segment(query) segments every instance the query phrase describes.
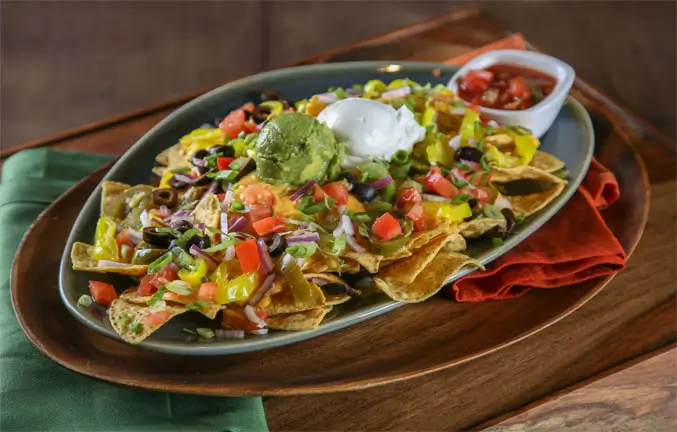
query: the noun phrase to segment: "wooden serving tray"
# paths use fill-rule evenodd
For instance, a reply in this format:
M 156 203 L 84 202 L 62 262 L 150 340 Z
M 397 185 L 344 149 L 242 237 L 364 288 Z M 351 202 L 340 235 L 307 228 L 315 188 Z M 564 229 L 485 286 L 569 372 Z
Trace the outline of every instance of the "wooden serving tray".
M 350 393 L 266 399 L 265 405 L 272 430 L 423 429 L 465 429 L 481 423 L 488 425 L 497 417 L 581 382 L 634 359 L 663 351 L 675 341 L 674 243 L 675 145 L 652 127 L 582 81 L 578 79 L 572 94 L 587 105 L 596 122 L 598 158 L 615 171 L 621 181 L 625 204 L 617 203 L 605 216 L 627 250 L 632 250 L 639 236 L 648 201 L 642 166 L 631 147 L 640 152 L 651 177 L 652 208 L 645 234 L 627 268 L 604 290 L 573 314 L 538 334 L 474 361 L 416 379 Z M 300 63 L 367 59 L 418 60 L 445 60 L 505 36 L 505 32 L 474 8 L 463 8 L 452 13 L 357 45 L 336 50 Z M 25 145 L 21 148 L 41 146 L 120 154 L 160 119 L 195 95 L 190 96 Z M 417 358 L 398 358 L 396 367 L 404 367 Z M 379 350 L 360 353 L 360 359 L 380 356 Z M 78 355 L 79 346 L 66 347 L 72 355 Z M 44 271 L 59 264 L 53 257 Z M 102 341 L 101 350 L 113 350 L 112 346 Z M 418 356 L 435 355 L 436 347 Z M 633 233 L 622 228 L 628 225 L 638 227 Z M 363 381 L 363 387 L 370 387 L 378 382 Z M 350 378 L 351 368 L 343 368 L 345 377 Z M 496 334 L 489 331 L 482 335 L 490 339 Z M 470 344 L 479 342 L 471 338 L 464 340 Z M 22 285 L 15 284 L 12 289 L 19 290 Z

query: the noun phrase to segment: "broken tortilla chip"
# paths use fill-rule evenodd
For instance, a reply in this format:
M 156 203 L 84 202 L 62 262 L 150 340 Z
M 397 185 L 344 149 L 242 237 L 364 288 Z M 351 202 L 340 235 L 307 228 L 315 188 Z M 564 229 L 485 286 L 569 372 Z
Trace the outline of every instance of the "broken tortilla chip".
M 327 313 L 331 311 L 332 307 L 328 305 L 328 307 L 317 308 L 302 312 L 287 314 L 283 314 L 275 316 L 269 316 L 267 320 L 268 328 L 276 330 L 296 331 L 311 330 L 317 329 Z
M 142 296 L 138 294 L 135 288 L 131 288 L 120 294 L 120 299 L 139 305 L 146 305 L 152 296 Z M 168 291 L 163 294 L 162 301 L 184 305 L 188 305 L 197 301 L 197 297 L 195 295 L 189 296 L 180 296 Z M 195 311 L 200 313 L 210 319 L 214 319 L 223 306 L 213 303 L 209 303 L 198 309 L 194 309 Z
M 80 242 L 75 242 L 71 251 L 72 270 L 83 271 L 87 271 L 101 273 L 114 273 L 126 275 L 141 276 L 146 274 L 148 265 L 135 265 L 113 266 L 98 266 L 98 261 L 93 258 L 94 246 Z
M 389 281 L 395 281 L 400 284 L 411 284 L 420 272 L 426 270 L 426 267 L 446 243 L 450 239 L 451 235 L 442 235 L 435 238 L 426 245 L 420 248 L 413 253 L 411 257 L 399 260 L 389 265 L 382 268 L 377 277 Z
M 124 183 L 109 181 L 104 181 L 102 184 L 102 194 L 100 210 L 100 216 L 107 216 L 115 218 L 119 218 L 120 203 L 123 195 L 127 190 L 131 189 L 130 185 Z
M 530 163 L 530 166 L 548 173 L 552 173 L 557 171 L 561 169 L 565 166 L 564 162 L 557 158 L 547 153 L 540 151 L 536 151 Z
M 463 254 L 441 250 L 434 257 L 426 267 L 417 276 L 411 283 L 404 283 L 399 279 L 378 276 L 374 278 L 374 283 L 378 289 L 382 291 L 394 300 L 407 303 L 414 303 L 424 301 L 440 291 L 449 278 L 466 265 L 473 265 L 483 270 L 483 266 L 478 262 Z
M 505 226 L 506 222 L 505 219 L 499 218 L 477 218 L 461 223 L 461 230 L 460 234 L 464 237 L 470 239 L 479 237 L 489 231 L 497 225 L 501 225 Z M 464 249 L 460 249 L 459 251 Z
M 307 280 L 312 281 L 315 279 L 320 279 L 325 281 L 325 284 L 339 284 L 348 287 L 350 285 L 337 276 L 332 274 L 322 273 L 317 274 L 315 273 L 308 273 L 303 275 Z M 341 304 L 349 301 L 352 297 L 346 293 L 340 294 L 331 294 L 322 290 L 325 297 L 325 305 L 330 306 Z M 360 290 L 352 289 L 359 295 Z M 316 284 L 322 289 L 323 284 Z
M 112 303 L 107 312 L 110 323 L 117 334 L 125 341 L 132 344 L 138 344 L 147 338 L 173 317 L 188 311 L 187 307 L 167 304 L 165 308 L 160 310 L 156 310 L 148 306 L 144 306 L 121 299 L 116 299 Z M 149 319 L 150 315 L 154 317 Z
M 215 194 L 207 193 L 202 198 L 193 212 L 195 223 L 204 223 L 207 227 L 218 228 L 221 211 L 220 203 Z
M 310 293 L 308 302 L 302 303 L 296 303 L 292 289 L 287 283 L 283 283 L 282 290 L 277 293 L 270 296 L 270 303 L 262 309 L 268 316 L 300 312 L 324 306 L 326 303 L 326 298 L 318 285 L 311 282 L 309 284 Z

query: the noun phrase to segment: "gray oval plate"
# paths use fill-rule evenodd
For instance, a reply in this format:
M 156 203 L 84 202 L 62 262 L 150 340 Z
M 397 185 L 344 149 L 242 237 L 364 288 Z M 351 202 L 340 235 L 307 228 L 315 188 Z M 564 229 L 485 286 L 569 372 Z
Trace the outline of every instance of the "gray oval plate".
M 389 62 L 350 62 L 307 66 L 277 70 L 244 78 L 220 87 L 184 105 L 155 126 L 127 151 L 105 176 L 104 180 L 124 182 L 130 184 L 151 183 L 152 179 L 151 168 L 158 153 L 177 142 L 180 137 L 206 122 L 211 123 L 231 110 L 257 98 L 262 90 L 275 88 L 291 100 L 299 100 L 336 86 L 345 87 L 377 78 L 386 81 L 398 78 L 409 78 L 419 82 L 446 83 L 458 68 L 432 63 L 396 62 L 399 68 L 388 67 Z M 381 296 L 375 296 L 368 302 L 351 302 L 334 310 L 317 330 L 297 332 L 272 332 L 264 336 L 254 336 L 241 340 L 194 341 L 184 332 L 183 328 L 209 327 L 216 328 L 219 324 L 198 314 L 184 314 L 175 318 L 139 346 L 152 350 L 183 355 L 224 355 L 265 349 L 301 341 L 346 327 L 385 313 L 403 305 Z M 500 247 L 490 248 L 480 243 L 469 245 L 469 255 L 486 265 L 521 242 L 553 216 L 569 199 L 578 187 L 587 171 L 594 150 L 594 139 L 591 121 L 586 111 L 576 100 L 569 98 L 549 131 L 542 139 L 541 149 L 563 160 L 570 172 L 571 180 L 562 194 L 539 213 L 531 217 Z M 74 241 L 92 242 L 99 211 L 101 189 L 99 185 L 88 199 L 75 222 L 62 255 L 59 279 L 60 294 L 65 305 L 74 316 L 85 325 L 112 338 L 120 339 L 110 326 L 102 308 L 96 305 L 88 309 L 78 308 L 77 301 L 82 294 L 88 293 L 88 279 L 107 280 L 119 288 L 131 284 L 131 279 L 122 276 L 92 274 L 72 271 L 70 253 Z M 474 270 L 465 269 L 455 275 L 448 282 L 454 281 Z

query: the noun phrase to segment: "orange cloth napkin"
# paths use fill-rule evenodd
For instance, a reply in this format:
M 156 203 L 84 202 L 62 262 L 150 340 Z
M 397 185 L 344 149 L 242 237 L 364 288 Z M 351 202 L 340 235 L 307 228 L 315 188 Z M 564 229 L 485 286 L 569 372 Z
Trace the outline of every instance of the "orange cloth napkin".
M 473 273 L 448 286 L 446 290 L 460 302 L 476 302 L 492 299 L 507 299 L 521 296 L 533 288 L 554 288 L 578 283 L 590 279 L 608 275 L 621 270 L 625 267 L 626 255 L 621 245 L 607 226 L 600 213 L 619 198 L 619 187 L 614 175 L 593 158 L 588 172 L 577 192 L 563 208 L 547 223 L 518 246 L 490 264 L 486 271 Z M 460 57 L 446 61 L 445 64 L 461 64 L 482 53 L 497 49 L 525 49 L 525 41 L 519 33 Z

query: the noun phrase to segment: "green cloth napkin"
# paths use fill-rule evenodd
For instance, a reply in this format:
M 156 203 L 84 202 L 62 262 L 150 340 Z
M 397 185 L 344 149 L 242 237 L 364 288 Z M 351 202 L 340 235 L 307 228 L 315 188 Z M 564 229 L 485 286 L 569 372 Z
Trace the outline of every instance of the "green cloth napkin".
M 2 167 L 2 178 L 0 189 L 0 430 L 5 431 L 144 431 L 268 431 L 261 398 L 226 398 L 193 396 L 138 390 L 115 385 L 77 374 L 54 363 L 33 347 L 20 328 L 11 306 L 9 280 L 12 261 L 19 243 L 27 229 L 41 211 L 76 182 L 109 160 L 108 156 L 71 152 L 62 152 L 45 149 L 34 149 L 21 152 L 9 158 Z

